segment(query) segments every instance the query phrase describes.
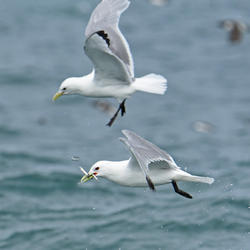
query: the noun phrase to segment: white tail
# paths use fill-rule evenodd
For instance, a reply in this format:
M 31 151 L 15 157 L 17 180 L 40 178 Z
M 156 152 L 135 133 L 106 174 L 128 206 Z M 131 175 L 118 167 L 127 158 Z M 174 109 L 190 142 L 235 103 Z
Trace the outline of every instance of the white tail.
M 151 93 L 155 94 L 159 94 L 163 95 L 167 89 L 167 78 L 166 80 L 163 76 L 155 74 L 148 74 L 148 75 L 138 78 L 134 81 L 132 86 L 137 90 Z
M 210 184 L 212 184 L 214 182 L 214 178 L 206 177 L 197 176 L 191 175 L 183 171 L 180 172 L 183 172 L 179 175 L 178 176 L 175 180 L 182 181 L 199 182 Z
M 190 176 L 188 181 L 196 182 L 200 182 L 204 183 L 211 184 L 214 182 L 214 178 L 207 177 L 195 176 Z

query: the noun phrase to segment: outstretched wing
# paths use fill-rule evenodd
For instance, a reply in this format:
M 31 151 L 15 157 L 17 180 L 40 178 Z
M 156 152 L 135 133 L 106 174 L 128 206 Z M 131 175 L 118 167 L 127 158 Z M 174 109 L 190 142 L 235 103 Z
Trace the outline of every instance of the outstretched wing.
M 96 74 L 99 74 L 98 70 L 99 64 L 96 62 L 101 59 L 95 54 L 100 54 L 102 51 L 102 57 L 105 53 L 105 57 L 100 64 L 104 64 L 108 62 L 110 67 L 114 66 L 114 59 L 119 64 L 124 64 L 123 68 L 127 71 L 127 75 L 131 78 L 135 77 L 134 76 L 134 68 L 133 61 L 130 50 L 128 44 L 126 40 L 120 31 L 118 26 L 119 20 L 121 13 L 125 11 L 128 7 L 130 3 L 128 0 L 102 0 L 100 4 L 96 8 L 93 12 L 91 16 L 85 32 L 86 37 L 85 48 L 86 53 L 92 61 L 95 68 Z M 105 42 L 106 46 L 100 42 L 97 42 L 97 38 L 101 39 Z M 105 67 L 106 75 L 110 74 L 109 73 L 108 67 Z M 96 46 L 90 46 L 94 39 Z M 117 69 L 114 68 L 111 72 Z M 97 53 L 94 53 L 96 49 Z
M 165 152 L 155 145 L 144 139 L 133 132 L 128 130 L 122 130 L 122 133 L 127 137 L 125 138 L 120 138 L 120 139 L 129 149 L 138 162 L 141 168 L 145 175 L 150 188 L 154 189 L 153 184 L 150 178 L 150 169 L 154 168 L 171 169 L 179 169 L 179 168 L 175 163 L 173 159 L 169 154 Z
M 102 82 L 102 84 L 117 84 L 117 82 L 121 83 L 128 85 L 133 81 L 128 71 L 126 66 L 119 57 L 118 57 L 111 51 L 109 47 L 108 42 L 99 35 L 100 32 L 95 33 L 86 40 L 84 48 L 85 52 L 92 62 L 94 66 L 95 78 L 98 82 Z M 98 81 L 99 80 L 109 80 L 107 81 Z

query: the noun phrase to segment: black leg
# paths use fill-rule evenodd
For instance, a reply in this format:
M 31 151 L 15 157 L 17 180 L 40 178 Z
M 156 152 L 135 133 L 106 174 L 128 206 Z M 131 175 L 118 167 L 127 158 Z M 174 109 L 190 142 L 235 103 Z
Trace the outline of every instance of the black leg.
M 172 184 L 174 188 L 175 192 L 187 198 L 192 199 L 192 196 L 191 195 L 187 193 L 182 190 L 179 189 L 177 185 L 176 180 L 175 182 L 173 179 Z
M 121 111 L 121 116 L 123 116 L 126 112 L 125 103 L 126 99 L 125 98 L 121 104 L 120 103 Z
M 120 109 L 121 111 L 121 115 L 123 116 L 126 112 L 125 107 L 125 103 L 126 99 L 123 100 L 123 101 L 119 106 L 117 110 L 113 116 L 110 120 L 106 125 L 110 127 L 111 127 L 116 118 L 119 113 Z
M 149 176 L 146 176 L 146 178 L 148 185 L 151 190 L 155 191 L 155 187 L 152 181 Z
M 111 127 L 117 116 L 120 110 L 120 105 L 118 109 L 116 112 L 110 120 L 106 125 L 110 127 Z

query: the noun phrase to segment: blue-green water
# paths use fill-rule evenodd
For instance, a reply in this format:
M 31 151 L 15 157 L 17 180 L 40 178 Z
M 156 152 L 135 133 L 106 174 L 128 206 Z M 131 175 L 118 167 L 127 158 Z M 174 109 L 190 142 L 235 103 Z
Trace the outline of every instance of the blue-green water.
M 70 76 L 78 76 L 91 72 L 91 63 L 83 52 L 84 30 L 91 12 L 98 1 L 74 0 L 32 1 L 0 0 L 0 220 L 0 249 L 35 249 L 69 249 L 74 250 L 91 249 L 147 249 L 151 250 L 166 249 L 250 249 L 250 197 L 249 193 L 250 143 L 250 34 L 245 34 L 243 41 L 236 45 L 230 44 L 225 31 L 218 28 L 218 21 L 224 18 L 238 18 L 250 23 L 250 1 L 244 0 L 171 1 L 161 8 L 153 6 L 146 0 L 134 1 L 121 18 L 121 29 L 129 41 L 134 58 L 136 75 L 140 76 L 151 72 L 160 73 L 168 78 L 168 91 L 164 97 L 142 93 L 135 94 L 127 101 L 127 113 L 124 118 L 119 118 L 111 129 L 105 126 L 110 117 L 94 108 L 92 99 L 75 96 L 63 97 L 53 104 L 51 99 L 63 79 Z M 180 166 L 194 174 L 214 177 L 216 182 L 212 185 L 189 183 L 179 183 L 180 187 L 194 196 L 193 200 L 186 199 L 174 193 L 172 185 L 160 186 L 154 194 L 148 189 L 122 187 L 104 180 L 77 185 L 82 175 L 78 167 L 82 166 L 88 170 L 93 163 L 99 160 L 121 160 L 129 158 L 129 153 L 117 139 L 121 135 L 120 130 L 125 128 L 132 130 L 168 151 Z M 210 133 L 200 133 L 194 130 L 193 125 L 196 120 L 206 121 L 214 126 Z M 72 156 L 80 156 L 80 162 L 71 161 Z

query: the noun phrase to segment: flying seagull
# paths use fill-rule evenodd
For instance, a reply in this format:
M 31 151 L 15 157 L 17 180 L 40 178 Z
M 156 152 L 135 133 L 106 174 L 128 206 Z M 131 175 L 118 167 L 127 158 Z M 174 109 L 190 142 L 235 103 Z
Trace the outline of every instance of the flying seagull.
M 125 100 L 137 91 L 141 91 L 163 95 L 167 88 L 167 81 L 163 76 L 155 74 L 150 74 L 137 78 L 134 77 L 134 66 L 132 56 L 128 44 L 126 40 L 120 31 L 118 25 L 120 16 L 128 7 L 131 1 L 125 0 L 102 0 L 93 12 L 91 16 L 85 32 L 86 39 L 85 41 L 84 50 L 86 54 L 92 62 L 94 67 L 93 71 L 88 75 L 81 77 L 71 77 L 64 80 L 59 88 L 58 92 L 54 95 L 53 100 L 55 100 L 63 95 L 76 94 L 98 98 L 106 98 L 113 97 L 117 99 L 119 103 L 119 107 L 107 125 L 111 127 L 120 110 L 122 117 L 125 113 Z
M 125 137 L 119 139 L 128 147 L 131 154 L 131 156 L 128 160 L 122 161 L 98 161 L 93 165 L 87 174 L 84 170 L 85 175 L 81 180 L 81 182 L 85 182 L 93 178 L 102 177 L 121 185 L 135 187 L 142 187 L 149 186 L 150 189 L 155 190 L 155 185 L 159 185 L 171 183 L 176 193 L 177 193 L 187 198 L 192 198 L 192 196 L 180 189 L 177 184 L 178 181 L 182 181 L 199 182 L 211 184 L 214 182 L 214 179 L 209 177 L 194 176 L 180 169 L 170 155 L 155 145 L 144 139 L 133 132 L 128 130 L 121 130 Z

